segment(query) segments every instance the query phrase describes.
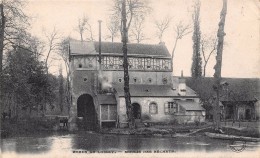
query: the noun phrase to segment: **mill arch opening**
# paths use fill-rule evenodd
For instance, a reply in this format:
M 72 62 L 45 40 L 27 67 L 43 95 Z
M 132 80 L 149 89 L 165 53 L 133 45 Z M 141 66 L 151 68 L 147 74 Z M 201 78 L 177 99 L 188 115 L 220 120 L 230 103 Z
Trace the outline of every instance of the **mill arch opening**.
M 78 120 L 78 125 L 79 129 L 88 130 L 94 130 L 96 126 L 97 118 L 97 116 L 94 103 L 93 101 L 93 97 L 91 95 L 87 94 L 84 94 L 80 96 L 77 101 L 77 112 Z

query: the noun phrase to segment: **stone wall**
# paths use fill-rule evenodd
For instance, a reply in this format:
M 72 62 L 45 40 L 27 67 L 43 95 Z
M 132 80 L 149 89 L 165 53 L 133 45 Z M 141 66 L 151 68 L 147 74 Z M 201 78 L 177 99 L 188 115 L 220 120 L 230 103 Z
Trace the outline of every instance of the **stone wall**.
M 137 103 L 140 105 L 141 109 L 141 119 L 144 123 L 145 121 L 150 122 L 162 122 L 169 123 L 173 122 L 184 123 L 188 123 L 197 121 L 204 122 L 205 120 L 205 113 L 203 116 L 201 111 L 187 111 L 178 113 L 173 115 L 165 114 L 164 107 L 165 103 L 174 101 L 173 98 L 147 97 L 132 97 L 131 99 L 132 105 L 133 103 Z M 126 118 L 127 118 L 126 113 L 125 100 L 123 97 L 119 97 L 118 109 L 119 117 L 119 122 L 123 122 L 123 123 L 127 121 Z M 157 110 L 157 114 L 150 114 L 149 109 L 150 102 L 151 103 L 156 103 L 158 108 Z M 195 102 L 198 102 L 200 100 L 197 98 L 186 98 L 189 99 L 194 99 Z

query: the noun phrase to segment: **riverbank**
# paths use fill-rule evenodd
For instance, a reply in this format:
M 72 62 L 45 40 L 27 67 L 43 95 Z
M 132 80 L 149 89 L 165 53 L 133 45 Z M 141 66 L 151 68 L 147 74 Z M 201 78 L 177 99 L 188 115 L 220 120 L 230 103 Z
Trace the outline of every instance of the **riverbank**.
M 115 128 L 107 129 L 102 129 L 99 133 L 106 134 L 127 135 L 137 135 L 163 137 L 196 137 L 207 136 L 204 134 L 208 132 L 213 133 L 219 133 L 219 131 L 217 131 L 212 127 L 214 126 L 207 124 L 203 124 L 205 125 L 198 126 L 194 126 L 186 125 L 188 126 L 183 125 L 179 126 L 157 126 L 141 128 L 131 129 L 126 128 L 122 129 Z M 250 127 L 244 128 L 239 129 L 231 127 L 222 127 L 220 131 L 224 134 L 232 136 L 248 137 L 255 138 L 260 138 L 260 134 L 259 129 Z
M 208 122 L 207 123 L 197 124 L 185 124 L 187 125 L 179 124 L 154 124 L 149 127 L 141 127 L 133 129 L 125 128 L 104 128 L 95 132 L 102 134 L 125 135 L 137 135 L 141 136 L 162 137 L 196 137 L 205 136 L 205 132 L 217 133 L 213 128 L 212 123 Z M 58 134 L 67 134 L 71 133 L 65 128 L 59 126 L 59 120 L 57 119 L 50 120 L 40 119 L 30 119 L 28 120 L 22 120 L 16 121 L 8 120 L 1 123 L 1 136 L 2 138 L 19 136 L 36 135 L 39 133 L 48 135 L 53 133 Z M 236 136 L 242 136 L 247 137 L 260 138 L 259 129 L 254 127 L 237 128 L 233 127 L 222 127 L 223 134 L 231 135 Z M 72 134 L 78 133 L 77 131 Z

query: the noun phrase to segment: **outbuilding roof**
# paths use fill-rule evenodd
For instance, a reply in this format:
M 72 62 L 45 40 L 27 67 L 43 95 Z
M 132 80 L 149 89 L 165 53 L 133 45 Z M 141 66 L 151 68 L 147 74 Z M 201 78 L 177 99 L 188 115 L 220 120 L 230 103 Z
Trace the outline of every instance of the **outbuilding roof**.
M 163 57 L 171 57 L 168 50 L 165 45 L 166 44 L 144 44 L 132 43 L 128 43 L 128 55 L 150 56 Z M 94 54 L 98 54 L 99 50 L 99 42 L 89 42 L 85 41 L 71 40 L 70 43 L 70 54 L 73 55 L 81 55 Z M 122 50 L 122 43 L 114 42 L 101 42 L 101 53 L 104 54 L 108 55 L 112 54 L 123 55 Z
M 175 101 L 180 105 L 187 111 L 205 111 L 205 109 L 198 103 L 194 101 L 185 101 L 179 100 L 181 101 L 177 100 L 179 101 Z
M 117 102 L 114 95 L 100 94 L 98 95 L 97 96 L 100 106 L 102 104 L 117 104 Z
M 260 100 L 260 79 L 258 78 L 222 78 L 222 83 L 226 83 L 225 88 L 224 86 L 221 92 L 221 96 L 220 101 L 253 101 Z M 208 99 L 215 95 L 215 93 L 213 89 L 214 82 L 214 78 L 209 77 L 205 77 L 203 78 L 194 79 L 192 78 L 186 78 L 186 81 L 187 85 L 197 92 L 202 99 Z

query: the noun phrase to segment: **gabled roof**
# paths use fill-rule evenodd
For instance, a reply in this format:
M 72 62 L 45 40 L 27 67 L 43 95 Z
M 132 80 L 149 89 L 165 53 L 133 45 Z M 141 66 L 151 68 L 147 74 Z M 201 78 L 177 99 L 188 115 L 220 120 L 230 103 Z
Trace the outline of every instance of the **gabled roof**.
M 229 86 L 225 86 L 226 90 L 222 91 L 221 97 L 220 100 L 223 101 L 251 101 L 260 100 L 260 79 L 258 78 L 222 78 L 222 82 L 226 82 Z M 214 78 L 210 77 L 202 77 L 204 78 L 196 79 L 190 78 L 186 78 L 186 81 L 187 85 L 197 92 L 202 99 L 207 99 L 211 97 L 215 94 L 214 89 L 213 91 Z
M 165 45 L 166 44 L 142 44 L 132 43 L 128 43 L 128 55 L 150 56 L 163 57 L 171 57 L 168 50 Z M 99 42 L 90 42 L 74 40 L 70 40 L 70 54 L 73 55 L 79 55 L 94 54 L 98 54 L 99 50 Z M 101 42 L 101 53 L 104 54 L 110 55 L 111 54 L 123 55 L 122 50 L 122 43 L 114 42 Z
M 187 111 L 205 111 L 205 110 L 199 103 L 192 101 L 185 101 L 179 100 L 181 101 L 177 100 L 179 101 L 175 101 L 180 105 Z

